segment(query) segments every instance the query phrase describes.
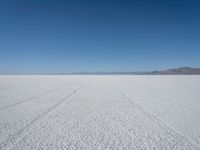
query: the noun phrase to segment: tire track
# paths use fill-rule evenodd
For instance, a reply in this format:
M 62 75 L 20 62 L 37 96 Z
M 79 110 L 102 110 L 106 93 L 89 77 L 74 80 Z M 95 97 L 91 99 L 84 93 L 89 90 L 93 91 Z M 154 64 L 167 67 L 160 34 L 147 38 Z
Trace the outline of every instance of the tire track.
M 21 104 L 31 101 L 42 96 L 47 95 L 50 93 L 54 92 L 63 88 L 67 86 L 68 85 L 65 85 L 60 87 L 44 92 L 39 94 L 35 96 L 30 97 L 24 100 L 22 100 L 18 102 L 11 104 L 8 105 L 0 108 L 0 111 L 13 107 L 14 107 Z
M 187 110 L 185 111 L 189 110 L 190 112 L 190 110 L 194 111 L 195 109 L 196 113 L 200 114 L 200 111 L 195 108 L 191 106 L 185 105 L 181 103 L 174 101 L 174 97 L 170 98 L 167 98 L 163 96 L 159 95 L 155 93 L 157 91 L 152 89 L 149 91 L 150 90 L 146 90 L 142 89 L 141 91 L 141 88 L 134 88 L 142 97 L 142 93 L 144 93 L 144 92 L 148 94 L 146 95 L 148 95 L 159 98 L 160 100 L 170 103 L 172 103 L 181 108 Z
M 15 144 L 19 142 L 22 137 L 20 137 L 23 133 L 36 123 L 37 122 L 42 120 L 40 119 L 42 119 L 51 112 L 58 107 L 63 104 L 63 102 L 67 100 L 74 95 L 82 88 L 88 83 L 88 81 L 84 83 L 80 86 L 74 90 L 69 94 L 61 99 L 55 104 L 51 107 L 47 109 L 41 114 L 39 115 L 28 123 L 27 125 L 19 130 L 14 134 L 9 136 L 9 138 L 1 143 L 0 144 L 0 149 L 8 149 L 14 145 Z
M 170 98 L 170 99 L 163 96 L 159 95 L 154 92 L 156 91 L 151 89 L 151 91 L 146 90 L 142 90 L 138 88 L 139 89 L 135 89 L 141 94 L 139 95 L 143 95 L 140 93 L 144 93 L 144 92 L 148 94 L 146 95 L 148 95 L 159 98 L 160 100 L 170 103 L 172 103 L 179 107 L 183 109 L 187 110 L 191 111 L 190 110 L 194 111 L 195 109 L 196 113 L 200 114 L 200 111 L 193 107 L 189 106 L 187 106 L 178 102 L 176 102 L 175 103 L 174 98 Z
M 130 103 L 144 114 L 153 121 L 157 123 L 162 129 L 166 131 L 167 134 L 171 136 L 175 139 L 177 139 L 177 137 L 178 137 L 187 142 L 191 144 L 198 149 L 200 149 L 200 146 L 198 144 L 191 140 L 186 137 L 177 131 L 177 130 L 170 126 L 165 122 L 161 119 L 152 113 L 145 109 L 139 105 L 137 104 L 122 92 L 116 88 L 113 87 L 114 90 L 126 99 Z

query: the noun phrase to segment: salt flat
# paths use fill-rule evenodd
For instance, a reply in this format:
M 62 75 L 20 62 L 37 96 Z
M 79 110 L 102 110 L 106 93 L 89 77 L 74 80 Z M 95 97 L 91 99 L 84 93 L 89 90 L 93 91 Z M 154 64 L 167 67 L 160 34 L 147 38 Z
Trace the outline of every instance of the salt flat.
M 62 75 L 58 76 L 49 75 L 33 76 L 6 76 L 0 76 L 0 149 L 76 149 L 131 149 L 200 149 L 200 76 L 133 76 L 123 75 L 125 76 L 112 76 L 90 75 L 86 76 L 82 75 L 66 76 Z

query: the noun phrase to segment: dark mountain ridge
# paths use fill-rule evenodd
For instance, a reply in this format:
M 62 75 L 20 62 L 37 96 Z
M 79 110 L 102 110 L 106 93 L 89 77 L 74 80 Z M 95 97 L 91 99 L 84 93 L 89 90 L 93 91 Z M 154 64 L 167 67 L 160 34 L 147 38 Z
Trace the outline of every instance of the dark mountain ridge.
M 174 68 L 161 71 L 140 71 L 124 72 L 119 72 L 121 71 L 117 72 L 82 72 L 70 73 L 73 75 L 200 75 L 200 68 L 184 67 L 180 67 L 178 68 Z
M 200 68 L 184 67 L 180 67 L 178 68 L 174 68 L 165 70 L 157 71 L 128 71 L 126 72 L 122 71 L 106 72 L 102 71 L 96 72 L 82 72 L 64 73 L 35 73 L 31 74 L 27 73 L 1 73 L 0 71 L 0 75 L 200 75 Z
M 186 67 L 182 67 L 178 68 L 175 68 L 162 71 L 159 72 L 162 74 L 184 74 L 182 75 L 186 74 L 185 75 L 189 74 L 193 75 L 194 74 L 200 74 L 200 68 L 196 68 Z

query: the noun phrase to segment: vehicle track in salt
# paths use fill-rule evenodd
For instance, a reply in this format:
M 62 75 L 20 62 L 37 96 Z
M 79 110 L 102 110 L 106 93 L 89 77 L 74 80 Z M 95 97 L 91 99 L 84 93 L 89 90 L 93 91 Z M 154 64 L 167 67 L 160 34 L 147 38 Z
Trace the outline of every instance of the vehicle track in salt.
M 200 114 L 200 111 L 197 109 L 191 106 L 185 105 L 181 103 L 175 101 L 174 99 L 175 99 L 174 97 L 170 98 L 167 98 L 163 96 L 156 94 L 156 90 L 151 89 L 150 91 L 148 90 L 141 89 L 143 90 L 140 89 L 142 88 L 133 88 L 138 91 L 138 94 L 139 92 L 142 97 L 142 94 L 140 93 L 144 93 L 144 92 L 148 95 L 159 98 L 160 100 L 170 103 L 172 103 L 179 107 L 183 109 L 187 110 L 191 111 L 190 110 L 194 111 L 195 109 L 196 113 Z
M 15 103 L 11 104 L 8 105 L 0 108 L 0 111 L 5 110 L 9 108 L 14 107 L 27 102 L 31 101 L 40 97 L 43 96 L 47 95 L 53 92 L 55 92 L 61 89 L 66 87 L 68 85 L 66 85 L 53 89 L 49 90 L 45 92 L 43 92 L 39 94 L 25 99 Z
M 22 128 L 17 131 L 17 132 L 12 135 L 8 136 L 10 137 L 4 141 L 0 143 L 0 149 L 10 149 L 11 146 L 19 142 L 21 138 L 20 137 L 24 132 L 36 123 L 37 122 L 42 120 L 40 119 L 42 119 L 51 112 L 58 107 L 64 103 L 62 102 L 64 102 L 74 95 L 90 81 L 87 81 L 85 82 L 84 83 L 74 90 L 69 94 L 61 99 L 56 103 L 52 106 L 44 111 L 44 112 L 33 119 L 26 125 Z
M 142 107 L 138 104 L 136 103 L 126 95 L 118 89 L 114 87 L 113 88 L 114 90 L 121 95 L 131 104 L 136 108 L 139 110 L 149 118 L 153 121 L 157 123 L 162 129 L 166 131 L 166 133 L 173 137 L 174 139 L 178 139 L 176 138 L 178 137 L 187 142 L 191 144 L 196 147 L 196 148 L 200 150 L 200 145 L 197 145 L 199 144 L 189 139 L 177 131 L 177 130 L 170 126 L 164 121 L 149 111 Z
M 155 93 L 155 90 L 147 91 L 149 90 L 142 90 L 138 88 L 136 90 L 140 93 L 143 93 L 144 92 L 151 96 L 156 97 L 163 101 L 169 102 L 175 104 L 177 106 L 181 107 L 182 109 L 196 111 L 196 113 L 200 114 L 200 111 L 193 107 L 189 106 L 187 106 L 178 102 L 176 102 L 175 103 L 174 98 L 170 98 L 170 99 L 163 96 L 161 96 Z M 141 95 L 143 94 L 139 94 Z
M 183 112 L 186 114 L 188 113 L 188 111 L 193 115 L 191 116 L 196 115 L 196 116 L 200 115 L 200 111 L 192 107 L 188 106 L 185 105 L 174 101 L 174 99 L 170 99 L 159 95 L 155 93 L 153 93 L 153 90 L 149 91 L 148 90 L 143 90 L 138 88 L 134 90 L 137 90 L 140 96 L 143 96 L 142 92 L 143 93 L 147 93 L 148 96 L 160 98 L 158 99 L 164 102 L 167 102 L 169 104 L 173 104 L 180 108 L 182 111 Z M 198 139 L 198 137 L 194 137 L 190 135 L 189 134 L 188 140 L 189 138 L 191 142 L 192 141 L 197 145 L 200 147 L 199 137 Z M 187 137 L 179 132 L 181 131 L 179 131 L 175 129 L 175 130 L 183 136 L 185 137 Z M 170 126 L 169 124 L 168 126 Z

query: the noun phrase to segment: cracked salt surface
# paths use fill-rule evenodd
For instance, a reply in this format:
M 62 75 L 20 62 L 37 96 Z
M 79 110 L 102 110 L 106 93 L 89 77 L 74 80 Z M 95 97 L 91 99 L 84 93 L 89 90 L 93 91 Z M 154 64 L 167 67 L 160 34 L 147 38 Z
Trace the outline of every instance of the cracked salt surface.
M 197 89 L 200 89 L 200 76 L 97 76 L 0 76 L 0 149 L 83 149 L 159 149 L 200 149 L 200 111 L 198 110 L 200 93 Z

